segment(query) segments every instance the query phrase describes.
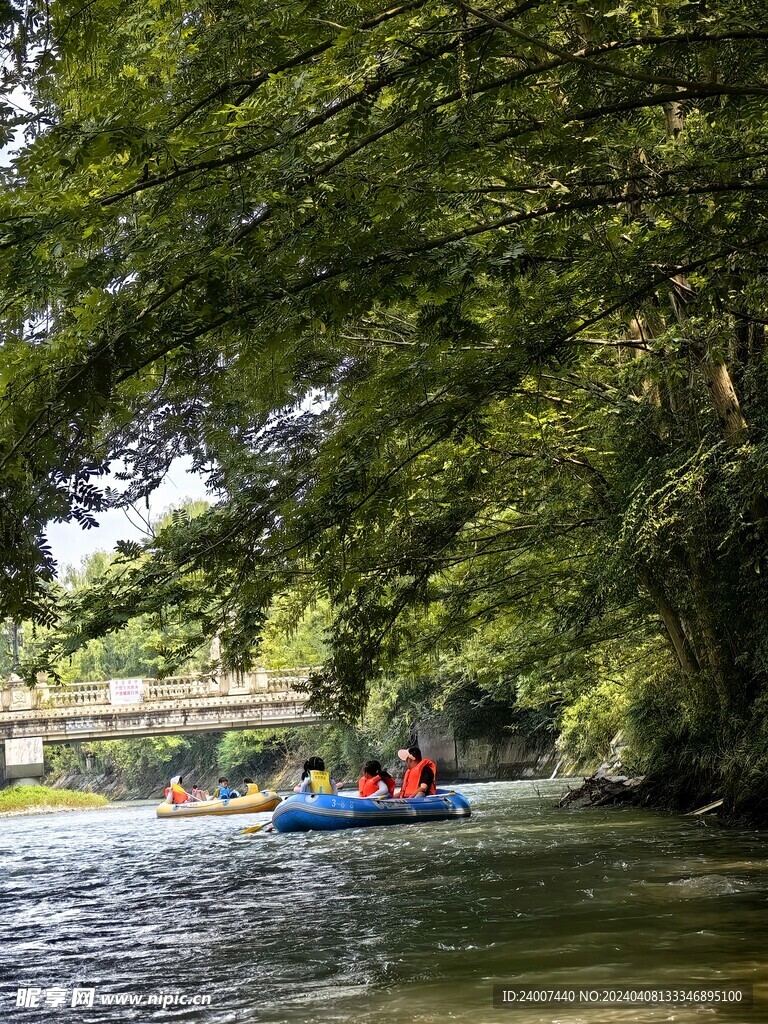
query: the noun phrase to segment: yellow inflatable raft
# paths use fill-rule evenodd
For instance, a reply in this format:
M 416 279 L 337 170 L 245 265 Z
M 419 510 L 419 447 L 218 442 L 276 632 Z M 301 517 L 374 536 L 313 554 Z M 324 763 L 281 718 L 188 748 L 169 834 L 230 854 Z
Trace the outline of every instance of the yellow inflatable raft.
M 267 812 L 274 810 L 281 801 L 280 796 L 274 791 L 263 791 L 245 796 L 231 798 L 227 800 L 217 799 L 211 799 L 203 801 L 186 801 L 180 804 L 170 804 L 165 801 L 159 805 L 156 811 L 157 818 L 176 818 L 192 816 L 219 815 L 224 815 Z

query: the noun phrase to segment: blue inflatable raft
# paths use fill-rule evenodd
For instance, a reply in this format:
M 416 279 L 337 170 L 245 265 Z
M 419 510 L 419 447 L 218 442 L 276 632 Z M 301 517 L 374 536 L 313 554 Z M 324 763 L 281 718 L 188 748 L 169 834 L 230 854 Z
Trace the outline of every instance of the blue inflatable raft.
M 452 791 L 438 790 L 436 795 L 414 799 L 377 799 L 340 795 L 299 794 L 285 799 L 273 813 L 272 823 L 278 832 L 304 832 L 312 830 L 335 830 L 362 827 L 449 820 L 467 818 L 472 814 L 466 797 Z

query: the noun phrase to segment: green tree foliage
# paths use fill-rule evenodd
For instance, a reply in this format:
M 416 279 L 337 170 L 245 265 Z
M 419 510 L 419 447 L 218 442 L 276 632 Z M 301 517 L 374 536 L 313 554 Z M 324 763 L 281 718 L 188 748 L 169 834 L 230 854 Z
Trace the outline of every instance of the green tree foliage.
M 275 595 L 291 588 L 328 598 L 332 612 L 325 672 L 313 684 L 317 706 L 359 715 L 369 682 L 384 664 L 415 665 L 438 649 L 479 653 L 491 635 L 504 664 L 500 686 L 567 690 L 568 667 L 581 657 L 586 688 L 624 644 L 630 660 L 675 681 L 680 736 L 699 735 L 682 709 L 695 693 L 715 751 L 735 750 L 765 694 L 767 675 L 765 293 L 766 102 L 764 9 L 757 2 L 596 4 L 523 2 L 506 8 L 412 0 L 390 7 L 367 0 L 274 9 L 254 0 L 223 5 L 96 1 L 78 9 L 55 1 L 23 18 L 7 7 L 13 58 L 2 74 L 27 86 L 34 109 L 24 146 L 6 171 L 0 210 L 2 372 L 0 548 L 4 567 L 3 612 L 48 622 L 53 613 L 45 522 L 74 517 L 87 529 L 96 510 L 148 492 L 177 453 L 190 453 L 222 500 L 198 518 L 169 524 L 139 557 L 70 604 L 65 650 L 107 632 L 129 615 L 181 609 L 200 635 L 219 631 L 227 664 L 247 667 Z M 745 773 L 718 752 L 707 770 L 714 786 L 727 777 L 743 795 Z M 100 486 L 106 467 L 117 458 L 125 465 L 126 498 Z M 189 653 L 183 639 L 168 648 L 168 663 Z
M 273 603 L 261 634 L 259 645 L 259 660 L 266 669 L 277 669 L 289 667 L 311 667 L 320 665 L 326 658 L 325 636 L 333 621 L 327 597 L 308 604 L 308 596 L 301 589 L 280 595 Z
M 95 681 L 139 676 L 156 677 L 159 659 L 156 648 L 158 642 L 145 617 L 135 617 L 125 622 L 124 628 L 91 640 L 57 665 L 57 674 L 63 682 Z M 97 583 L 110 572 L 113 558 L 101 551 L 84 558 L 80 570 L 70 566 L 64 575 L 62 582 L 66 590 L 74 594 Z M 48 636 L 42 634 L 41 638 L 43 645 Z
M 178 609 L 179 600 L 166 604 L 159 599 L 150 613 L 134 617 L 117 603 L 112 609 L 103 602 L 91 602 L 92 593 L 119 593 L 127 566 L 135 568 L 148 558 L 141 545 L 131 542 L 119 545 L 118 553 L 97 552 L 83 558 L 80 568 L 68 565 L 62 575 L 60 585 L 48 588 L 49 594 L 56 595 L 60 609 L 67 612 L 71 643 L 63 651 L 58 642 L 58 634 L 48 626 L 38 627 L 34 621 L 25 623 L 17 634 L 19 653 L 15 668 L 26 673 L 30 680 L 38 668 L 44 668 L 57 680 L 68 682 L 143 676 L 154 677 L 167 675 L 172 668 L 183 673 L 201 671 L 210 667 L 211 635 L 200 630 L 191 608 Z M 156 523 L 148 523 L 151 532 L 183 527 L 210 507 L 206 502 L 184 501 L 180 507 L 167 510 Z M 90 600 L 92 608 L 98 606 L 100 618 L 87 632 L 70 612 Z M 9 671 L 13 669 L 13 622 L 5 623 L 5 662 Z

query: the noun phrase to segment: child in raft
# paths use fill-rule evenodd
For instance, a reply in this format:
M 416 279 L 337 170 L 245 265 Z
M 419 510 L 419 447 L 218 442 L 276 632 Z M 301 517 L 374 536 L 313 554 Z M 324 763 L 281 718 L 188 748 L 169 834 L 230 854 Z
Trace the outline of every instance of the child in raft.
M 243 780 L 243 787 L 239 795 L 242 796 L 250 796 L 259 794 L 261 792 L 258 786 L 251 777 L 246 776 Z
M 236 798 L 240 795 L 238 791 L 230 786 L 227 776 L 223 776 L 218 778 L 218 783 L 213 793 L 213 798 L 227 801 L 232 798 Z
M 294 788 L 294 792 L 302 794 L 309 793 L 329 794 L 334 795 L 339 792 L 339 785 L 335 780 L 331 779 L 329 774 L 326 770 L 324 761 L 321 757 L 313 756 L 305 761 L 300 783 Z
M 380 762 L 376 760 L 367 761 L 363 768 L 363 774 L 358 781 L 358 793 L 361 798 L 377 798 L 393 796 L 396 786 L 395 779 L 382 767 Z

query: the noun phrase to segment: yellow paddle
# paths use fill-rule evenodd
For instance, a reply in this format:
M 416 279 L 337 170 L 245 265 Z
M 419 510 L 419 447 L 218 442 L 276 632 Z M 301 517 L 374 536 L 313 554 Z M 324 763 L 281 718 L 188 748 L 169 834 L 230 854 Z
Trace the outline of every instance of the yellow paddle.
M 241 830 L 241 834 L 251 834 L 258 833 L 262 829 L 263 829 L 266 823 L 256 825 L 247 827 Z

